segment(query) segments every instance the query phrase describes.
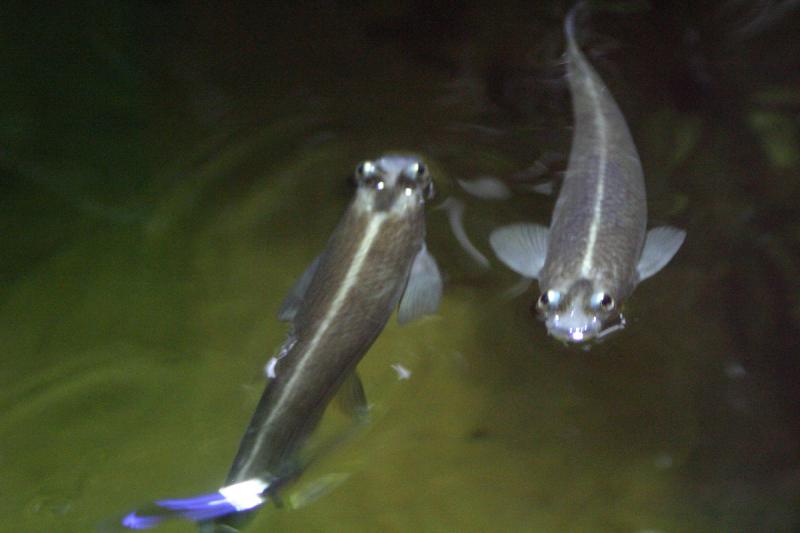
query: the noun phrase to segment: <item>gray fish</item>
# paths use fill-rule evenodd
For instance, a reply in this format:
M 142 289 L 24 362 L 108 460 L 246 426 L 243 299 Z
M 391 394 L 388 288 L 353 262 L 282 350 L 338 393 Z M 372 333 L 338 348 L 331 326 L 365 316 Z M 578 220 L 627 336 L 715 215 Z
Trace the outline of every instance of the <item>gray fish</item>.
M 324 250 L 293 286 L 279 312 L 279 319 L 291 322 L 289 334 L 277 357 L 272 358 L 266 369 L 269 381 L 243 437 L 224 486 L 216 492 L 188 498 L 158 500 L 122 518 L 123 526 L 136 530 L 153 527 L 170 518 L 185 518 L 199 522 L 201 532 L 236 532 L 249 513 L 271 497 L 276 499 L 278 487 L 301 474 L 303 467 L 296 456 L 322 417 L 324 410 L 339 388 L 353 415 L 364 415 L 367 408 L 363 389 L 354 369 L 383 329 L 396 307 L 400 324 L 437 311 L 443 286 L 436 262 L 426 249 L 424 203 L 432 196 L 433 186 L 426 166 L 416 158 L 390 155 L 358 165 L 356 173 L 357 193 Z
M 541 290 L 536 306 L 551 336 L 569 342 L 579 342 L 603 336 L 625 325 L 620 309 L 637 284 L 658 272 L 671 260 L 685 239 L 685 232 L 671 227 L 659 227 L 646 231 L 647 220 L 645 188 L 641 163 L 623 115 L 604 83 L 580 50 L 575 38 L 575 18 L 580 4 L 571 10 L 565 21 L 567 77 L 571 93 L 575 124 L 574 135 L 565 178 L 553 212 L 550 228 L 532 224 L 516 224 L 495 230 L 490 237 L 490 244 L 499 258 L 510 268 L 527 277 L 537 279 Z
M 391 155 L 359 164 L 356 174 L 358 186 L 355 198 L 321 254 L 295 284 L 280 309 L 279 318 L 291 322 L 291 330 L 279 356 L 273 359 L 267 369 L 270 380 L 242 440 L 226 482 L 229 486 L 254 479 L 281 481 L 296 474 L 293 457 L 316 426 L 330 400 L 348 377 L 361 409 L 366 409 L 363 391 L 354 372 L 357 364 L 373 343 L 397 306 L 400 324 L 437 310 L 442 291 L 441 278 L 435 261 L 426 249 L 424 203 L 432 194 L 432 182 L 425 165 L 415 158 Z

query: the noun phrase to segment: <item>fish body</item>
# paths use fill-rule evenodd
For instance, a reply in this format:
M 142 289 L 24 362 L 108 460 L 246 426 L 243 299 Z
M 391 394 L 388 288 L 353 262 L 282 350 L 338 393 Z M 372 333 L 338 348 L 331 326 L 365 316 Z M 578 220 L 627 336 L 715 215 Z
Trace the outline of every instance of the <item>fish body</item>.
M 385 156 L 375 161 L 367 161 L 359 165 L 356 172 L 357 189 L 355 197 L 324 249 L 294 286 L 281 307 L 278 317 L 291 323 L 289 335 L 279 355 L 270 362 L 266 371 L 270 379 L 242 439 L 226 481 L 226 486 L 234 486 L 256 479 L 275 485 L 297 476 L 302 468 L 296 464 L 295 455 L 316 427 L 327 405 L 348 377 L 352 376 L 364 403 L 363 390 L 354 372 L 357 364 L 377 338 L 398 304 L 398 320 L 403 323 L 422 315 L 435 312 L 441 295 L 441 279 L 435 262 L 426 249 L 424 203 L 432 194 L 432 183 L 425 165 L 415 158 L 403 156 Z M 228 524 L 237 524 L 240 518 L 234 514 L 217 519 L 211 531 L 227 531 Z
M 291 330 L 281 355 L 270 369 L 271 378 L 243 438 L 226 483 L 279 475 L 293 454 L 316 425 L 330 399 L 376 339 L 397 306 L 407 285 L 415 257 L 428 254 L 425 248 L 424 188 L 429 187 L 430 179 L 421 163 L 409 157 L 388 156 L 373 162 L 363 163 L 356 196 L 321 255 L 312 265 L 313 272 L 307 287 L 299 287 L 302 295 L 291 295 L 281 312 L 281 317 L 291 319 Z
M 571 94 L 574 120 L 574 135 L 565 176 L 553 213 L 549 229 L 538 225 L 518 224 L 495 230 L 489 241 L 500 259 L 513 269 L 528 277 L 538 279 L 540 290 L 537 307 L 551 336 L 569 342 L 580 342 L 599 337 L 622 327 L 625 322 L 619 310 L 639 282 L 663 268 L 675 254 L 685 238 L 685 232 L 669 227 L 656 228 L 648 233 L 645 185 L 641 163 L 625 119 L 609 90 L 579 48 L 575 35 L 575 18 L 580 4 L 571 10 L 565 21 L 567 78 Z
M 161 500 L 125 517 L 121 523 L 130 529 L 146 529 L 168 518 L 182 517 L 200 522 L 200 532 L 237 532 L 247 513 L 264 503 L 279 487 L 302 472 L 296 455 L 318 424 L 328 403 L 348 379 L 360 408 L 366 410 L 366 400 L 354 369 L 383 329 L 396 307 L 401 324 L 437 310 L 443 288 L 436 263 L 425 247 L 424 203 L 432 194 L 432 181 L 424 164 L 414 157 L 390 155 L 360 164 L 356 170 L 357 193 L 324 249 L 290 290 L 279 312 L 280 319 L 291 323 L 287 340 L 266 368 L 269 381 L 244 434 L 224 485 L 218 492 L 190 498 Z

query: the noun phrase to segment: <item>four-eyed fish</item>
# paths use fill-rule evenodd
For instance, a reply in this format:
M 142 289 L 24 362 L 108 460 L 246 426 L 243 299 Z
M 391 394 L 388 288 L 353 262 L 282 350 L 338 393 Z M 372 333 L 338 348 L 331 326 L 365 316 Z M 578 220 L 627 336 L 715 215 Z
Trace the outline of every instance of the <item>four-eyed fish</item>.
M 578 342 L 603 336 L 625 325 L 619 308 L 638 283 L 655 274 L 669 262 L 685 239 L 685 232 L 671 227 L 659 227 L 646 231 L 647 216 L 644 179 L 641 164 L 623 115 L 602 80 L 579 49 L 575 36 L 575 20 L 580 3 L 570 11 L 565 21 L 567 78 L 572 98 L 574 121 L 574 135 L 565 177 L 552 216 L 550 228 L 532 224 L 516 224 L 495 230 L 490 237 L 490 243 L 496 254 L 508 267 L 529 278 L 538 279 L 540 292 L 536 306 L 550 334 L 563 341 Z
M 363 392 L 354 369 L 383 329 L 394 309 L 398 307 L 398 320 L 402 323 L 436 311 L 441 296 L 442 284 L 437 265 L 425 246 L 424 201 L 432 196 L 432 182 L 426 166 L 416 158 L 389 154 L 378 160 L 362 162 L 356 169 L 357 190 L 354 199 L 322 252 L 295 284 L 280 309 L 279 318 L 290 322 L 290 333 L 278 356 L 272 359 L 266 369 L 269 381 L 242 439 L 225 484 L 219 492 L 200 497 L 155 502 L 161 513 L 134 513 L 125 518 L 124 525 L 134 528 L 150 527 L 168 515 L 203 521 L 201 531 L 232 531 L 238 521 L 237 513 L 258 507 L 281 484 L 298 475 L 301 468 L 296 462 L 296 454 L 317 425 L 328 403 L 343 383 L 364 401 Z

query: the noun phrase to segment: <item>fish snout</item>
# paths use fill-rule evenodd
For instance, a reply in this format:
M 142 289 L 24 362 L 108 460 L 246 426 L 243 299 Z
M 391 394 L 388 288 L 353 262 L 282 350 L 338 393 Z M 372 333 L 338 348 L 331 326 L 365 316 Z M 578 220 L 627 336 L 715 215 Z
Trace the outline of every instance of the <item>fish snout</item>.
M 624 316 L 619 314 L 603 317 L 597 314 L 588 313 L 578 310 L 570 310 L 566 313 L 554 313 L 546 317 L 545 322 L 549 334 L 563 342 L 570 343 L 581 343 L 593 340 L 598 340 L 624 328 L 626 324 Z
M 571 308 L 562 313 L 557 312 L 553 313 L 546 317 L 546 326 L 549 334 L 558 339 L 570 343 L 578 343 L 587 341 L 600 336 L 603 328 L 603 324 L 601 320 L 597 315 L 591 314 L 586 314 L 582 309 Z

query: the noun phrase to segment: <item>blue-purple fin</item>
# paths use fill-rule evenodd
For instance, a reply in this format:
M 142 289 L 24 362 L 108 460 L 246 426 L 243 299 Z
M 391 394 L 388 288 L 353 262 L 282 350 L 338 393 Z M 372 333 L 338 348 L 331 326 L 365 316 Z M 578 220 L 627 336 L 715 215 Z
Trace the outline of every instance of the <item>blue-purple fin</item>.
M 169 519 L 185 519 L 198 522 L 206 521 L 236 512 L 248 511 L 260 506 L 266 501 L 266 491 L 270 484 L 259 479 L 253 479 L 224 487 L 213 493 L 209 494 L 186 498 L 158 500 L 142 509 L 133 512 L 125 516 L 122 520 L 122 525 L 128 529 L 139 530 L 149 529 Z

